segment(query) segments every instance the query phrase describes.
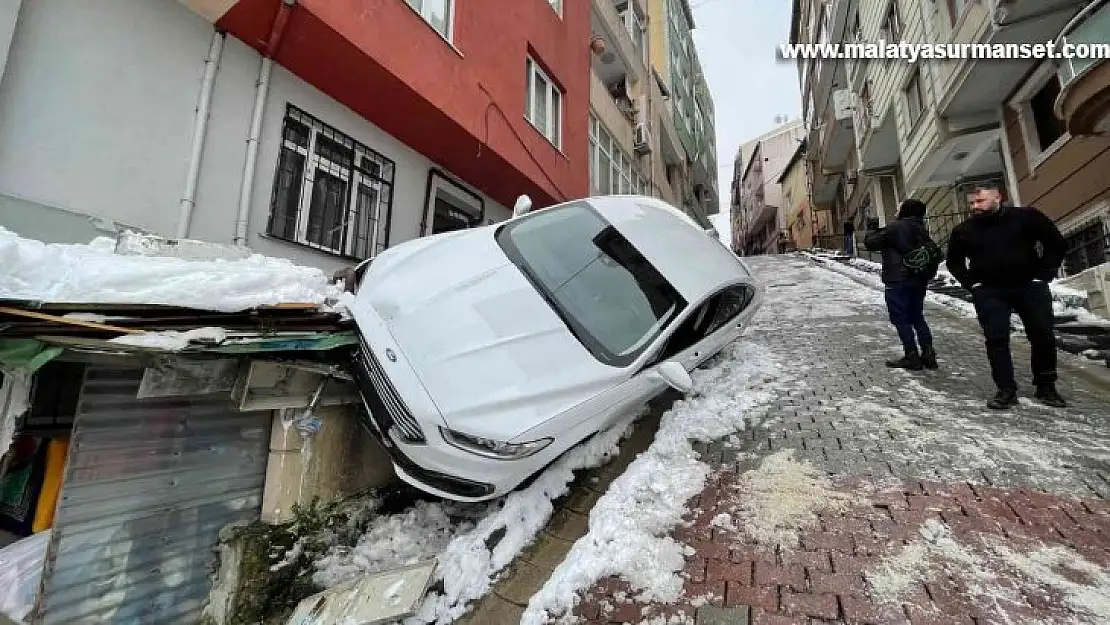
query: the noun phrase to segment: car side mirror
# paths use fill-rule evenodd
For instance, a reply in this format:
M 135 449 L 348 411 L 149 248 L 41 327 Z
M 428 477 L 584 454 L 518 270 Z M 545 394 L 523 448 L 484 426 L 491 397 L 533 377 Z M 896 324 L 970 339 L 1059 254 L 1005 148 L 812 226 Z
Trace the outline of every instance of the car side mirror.
M 513 216 L 516 217 L 523 215 L 530 211 L 532 205 L 532 201 L 528 195 L 522 195 L 518 197 L 514 206 Z
M 667 361 L 660 364 L 656 369 L 657 373 L 673 388 L 678 391 L 685 394 L 692 392 L 694 385 L 692 378 L 683 365 L 674 361 Z

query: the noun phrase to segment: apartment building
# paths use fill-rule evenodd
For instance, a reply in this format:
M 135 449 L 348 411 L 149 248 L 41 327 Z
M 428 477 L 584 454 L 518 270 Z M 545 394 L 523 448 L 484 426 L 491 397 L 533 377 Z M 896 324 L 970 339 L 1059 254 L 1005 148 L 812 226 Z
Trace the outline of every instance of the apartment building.
M 1105 135 L 1106 91 L 1110 85 L 1103 61 L 1072 62 L 1033 58 L 1008 60 L 967 58 L 908 62 L 881 60 L 800 60 L 797 66 L 810 147 L 812 199 L 816 210 L 830 212 L 836 225 L 850 219 L 862 226 L 870 216 L 885 224 L 903 198 L 914 197 L 927 202 L 930 233 L 944 245 L 954 227 L 970 215 L 966 194 L 969 185 L 986 180 L 998 183 L 1010 202 L 1037 206 L 1057 221 L 1072 245 L 1068 272 L 1106 258 L 1105 203 L 1110 185 L 1102 173 L 1110 164 L 1109 141 Z M 1041 43 L 1054 40 L 1093 43 L 1110 41 L 1104 0 L 947 0 L 939 3 L 920 0 L 796 0 L 790 39 L 797 42 L 906 42 L 1002 44 Z
M 809 199 L 808 176 L 806 170 L 806 162 L 804 158 L 806 146 L 802 139 L 776 182 L 782 190 L 782 208 L 786 245 L 790 249 L 809 249 L 816 246 L 820 233 L 829 231 L 828 224 L 819 219 L 819 215 L 812 211 Z
M 799 148 L 805 137 L 805 125 L 798 119 L 781 125 L 742 145 L 734 162 L 737 167 L 734 179 L 731 207 L 734 238 L 734 250 L 744 255 L 754 255 L 779 252 L 781 239 L 786 243 L 789 239 L 787 232 L 788 217 L 783 200 L 783 188 L 780 180 L 796 155 L 800 155 Z
M 699 223 L 712 228 L 709 217 L 719 212 L 715 125 L 715 108 L 691 34 L 696 26 L 689 0 L 646 0 L 649 41 L 649 63 L 654 82 L 651 86 L 659 127 L 652 130 L 658 138 L 660 155 L 656 161 L 662 165 L 655 173 L 658 187 L 670 186 L 674 205 L 680 207 Z
M 538 208 L 588 194 L 591 11 L 587 4 L 550 0 L 480 3 L 439 0 L 328 1 L 318 0 L 14 0 L 0 12 L 0 226 L 47 241 L 80 242 L 127 227 L 160 235 L 245 245 L 259 252 L 334 271 L 394 244 L 424 235 L 506 219 L 517 196 L 528 193 Z

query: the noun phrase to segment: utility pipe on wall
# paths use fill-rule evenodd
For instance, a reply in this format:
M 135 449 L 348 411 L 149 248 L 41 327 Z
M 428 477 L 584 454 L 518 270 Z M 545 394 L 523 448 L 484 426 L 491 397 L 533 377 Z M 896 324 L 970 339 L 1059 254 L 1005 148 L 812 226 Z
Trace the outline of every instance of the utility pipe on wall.
M 179 220 L 175 234 L 176 238 L 186 238 L 188 235 L 192 211 L 195 206 L 195 200 L 213 90 L 226 33 L 216 29 L 213 36 L 205 66 L 195 117 L 191 151 L 185 188 L 179 207 Z
M 235 232 L 234 243 L 239 246 L 247 246 L 247 234 L 253 190 L 259 139 L 273 64 L 273 56 L 276 52 L 284 33 L 292 8 L 297 0 L 282 0 L 270 32 L 262 58 L 256 88 L 256 94 L 247 145 Z

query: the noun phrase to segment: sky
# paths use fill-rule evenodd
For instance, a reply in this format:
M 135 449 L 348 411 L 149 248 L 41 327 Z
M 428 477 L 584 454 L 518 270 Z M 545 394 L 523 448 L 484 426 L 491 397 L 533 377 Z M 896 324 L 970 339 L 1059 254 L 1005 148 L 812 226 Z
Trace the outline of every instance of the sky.
M 695 24 L 694 39 L 715 106 L 715 119 L 719 169 L 718 178 L 721 212 L 712 218 L 723 241 L 728 241 L 728 210 L 734 158 L 741 144 L 772 129 L 777 115 L 800 118 L 801 110 L 797 73 L 793 65 L 777 57 L 778 44 L 789 41 L 792 0 L 691 0 Z

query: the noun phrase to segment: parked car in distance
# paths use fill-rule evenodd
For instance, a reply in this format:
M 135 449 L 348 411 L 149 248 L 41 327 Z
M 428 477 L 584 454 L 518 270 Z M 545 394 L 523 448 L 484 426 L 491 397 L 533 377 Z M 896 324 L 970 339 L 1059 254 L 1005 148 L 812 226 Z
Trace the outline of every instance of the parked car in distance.
M 689 372 L 739 337 L 762 304 L 763 290 L 741 259 L 682 212 L 656 199 L 638 196 L 606 196 L 572 201 L 514 217 L 497 224 L 421 238 L 391 247 L 363 266 L 349 307 L 361 339 L 351 368 L 372 430 L 389 452 L 399 479 L 431 494 L 459 501 L 481 501 L 505 495 L 589 436 L 625 419 L 669 386 L 686 393 L 693 389 Z

